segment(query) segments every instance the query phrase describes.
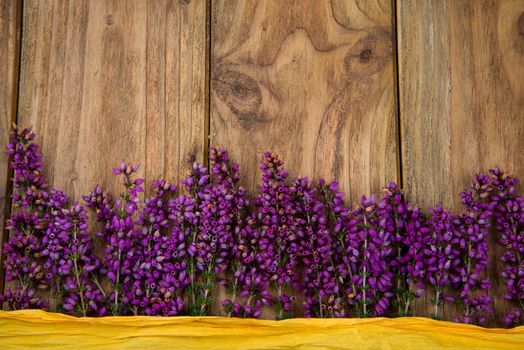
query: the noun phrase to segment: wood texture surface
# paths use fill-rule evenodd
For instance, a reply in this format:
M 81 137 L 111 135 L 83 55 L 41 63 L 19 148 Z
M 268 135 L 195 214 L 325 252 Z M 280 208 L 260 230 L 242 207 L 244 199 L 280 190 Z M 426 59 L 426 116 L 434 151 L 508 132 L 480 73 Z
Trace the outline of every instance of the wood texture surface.
M 394 71 L 392 12 L 391 1 L 224 1 L 213 1 L 211 21 L 211 144 L 224 145 L 244 170 L 243 184 L 252 190 L 259 184 L 260 175 L 257 171 L 262 153 L 266 150 L 274 151 L 283 158 L 292 175 L 304 175 L 340 180 L 343 189 L 349 192 L 353 203 L 362 195 L 378 189 L 388 181 L 397 179 L 398 152 L 396 106 L 394 96 Z
M 524 1 L 422 1 L 398 0 L 397 7 L 399 54 L 399 78 L 403 171 L 404 184 L 409 197 L 424 208 L 432 206 L 439 202 L 456 210 L 461 210 L 458 193 L 469 184 L 469 176 L 479 172 L 484 172 L 497 165 L 510 174 L 524 179 L 524 56 Z M 492 255 L 490 274 L 495 300 L 495 324 L 500 324 L 505 304 L 502 298 L 504 287 L 499 275 L 503 264 L 499 261 L 500 251 L 495 236 L 491 239 Z
M 164 177 L 174 181 L 185 174 L 194 160 L 202 161 L 207 143 L 205 85 L 206 1 L 181 2 L 177 1 L 56 1 L 33 1 L 29 0 L 25 3 L 19 125 L 33 125 L 46 157 L 46 172 L 51 183 L 65 190 L 77 199 L 97 182 L 115 189 L 116 182 L 110 174 L 111 168 L 123 161 L 141 164 L 140 174 L 148 179 Z
M 9 202 L 9 195 L 11 187 L 8 182 L 11 172 L 8 165 L 8 158 L 3 151 L 9 140 L 9 129 L 14 121 L 16 121 L 16 108 L 18 97 L 18 78 L 20 54 L 21 0 L 11 1 L 0 1 L 0 228 L 0 248 L 3 241 L 7 236 L 7 232 L 4 232 L 4 215 L 10 213 Z M 0 266 L 0 293 L 2 293 L 4 284 L 4 269 Z M 0 265 L 2 260 L 0 251 Z
M 194 160 L 202 161 L 207 146 L 206 113 L 206 2 L 202 0 L 190 2 L 172 1 L 91 1 L 27 0 L 24 4 L 19 113 L 18 123 L 22 126 L 33 126 L 45 157 L 45 172 L 51 185 L 60 188 L 77 200 L 97 183 L 117 194 L 123 190 L 119 179 L 111 174 L 111 169 L 123 162 L 142 165 L 138 176 L 145 176 L 149 185 L 153 179 L 164 178 L 175 181 L 186 174 Z

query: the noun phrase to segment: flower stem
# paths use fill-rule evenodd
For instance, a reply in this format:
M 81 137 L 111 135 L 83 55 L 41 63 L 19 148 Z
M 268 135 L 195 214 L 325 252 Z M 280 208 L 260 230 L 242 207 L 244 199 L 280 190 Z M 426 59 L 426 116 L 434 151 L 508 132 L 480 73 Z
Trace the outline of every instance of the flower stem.
M 435 318 L 438 319 L 438 314 L 440 299 L 440 287 L 436 286 L 435 293 L 435 304 L 434 308 L 435 314 Z
M 98 288 L 102 294 L 104 298 L 106 297 L 106 293 L 102 287 L 101 286 L 100 282 L 99 282 L 97 277 L 96 274 L 92 274 L 92 280 L 93 282 Z
M 367 317 L 367 308 L 366 291 L 367 287 L 366 286 L 366 279 L 367 275 L 366 262 L 363 265 L 363 283 L 362 287 L 363 295 L 363 302 L 362 300 L 363 306 L 363 317 Z M 364 246 L 363 259 L 366 260 L 366 256 L 367 244 L 367 232 L 364 241 Z M 365 217 L 364 218 L 364 225 L 367 225 L 367 221 Z
M 78 294 L 80 298 L 82 311 L 82 315 L 85 317 L 87 312 L 84 299 L 83 287 L 81 284 L 79 276 L 77 260 L 76 254 L 75 252 L 75 257 L 73 263 L 74 261 L 75 276 L 77 283 L 78 290 Z
M 122 250 L 118 249 L 118 266 L 116 278 L 115 295 L 114 301 L 115 307 L 114 312 L 115 316 L 118 312 L 118 294 L 120 274 L 121 255 L 121 251 Z
M 83 290 L 84 288 L 80 281 L 79 275 L 78 264 L 77 262 L 78 258 L 78 254 L 75 252 L 73 256 L 74 270 L 75 277 L 77 284 L 78 290 L 78 294 L 80 298 L 81 302 L 82 314 L 85 318 L 87 312 L 86 305 L 85 307 L 84 295 Z M 77 227 L 73 227 L 73 236 L 75 242 L 77 239 Z

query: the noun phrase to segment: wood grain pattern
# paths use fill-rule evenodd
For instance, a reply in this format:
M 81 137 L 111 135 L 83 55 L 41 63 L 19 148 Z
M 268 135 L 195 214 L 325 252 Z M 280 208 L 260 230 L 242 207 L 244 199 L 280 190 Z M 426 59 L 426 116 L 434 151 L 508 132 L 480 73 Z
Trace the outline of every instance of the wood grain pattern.
M 111 168 L 123 161 L 142 164 L 140 174 L 149 179 L 163 177 L 175 181 L 186 172 L 194 160 L 202 161 L 206 143 L 205 83 L 206 1 L 181 2 L 177 1 L 60 1 L 54 0 L 30 1 L 25 5 L 20 104 L 20 124 L 34 126 L 46 157 L 46 172 L 52 184 L 65 190 L 77 199 L 97 181 L 114 189 L 117 183 L 110 174 Z
M 51 185 L 60 188 L 77 200 L 97 183 L 117 193 L 123 190 L 119 179 L 111 174 L 111 169 L 123 161 L 142 165 L 138 176 L 145 176 L 148 184 L 155 178 L 165 178 L 174 182 L 185 175 L 194 161 L 203 161 L 207 144 L 205 87 L 206 83 L 206 2 L 202 0 L 190 2 L 173 1 L 49 0 L 27 0 L 24 5 L 19 122 L 21 126 L 33 126 L 45 157 L 45 172 Z
M 394 94 L 392 10 L 390 1 L 219 1 L 213 1 L 211 21 L 212 45 L 211 80 L 211 144 L 223 145 L 230 151 L 233 158 L 240 163 L 244 175 L 243 184 L 253 191 L 259 182 L 258 164 L 264 150 L 273 150 L 283 158 L 292 175 L 304 175 L 340 180 L 343 189 L 349 192 L 353 203 L 363 194 L 377 190 L 390 180 L 397 180 L 397 121 Z
M 469 184 L 470 175 L 498 166 L 514 176 L 524 177 L 524 41 L 524 0 L 508 1 L 424 1 L 398 0 L 397 7 L 399 51 L 399 76 L 403 171 L 404 183 L 410 198 L 423 207 L 427 207 L 439 202 L 461 211 L 458 193 Z M 499 259 L 500 251 L 494 236 L 491 243 L 493 253 L 490 270 L 490 275 L 494 288 L 496 314 L 492 324 L 500 324 L 505 304 L 502 298 L 504 288 L 499 276 L 502 265 Z M 447 315 L 451 316 L 452 311 L 448 310 Z
M 12 123 L 16 121 L 16 109 L 18 98 L 18 81 L 20 45 L 21 7 L 21 0 L 13 1 L 1 0 L 0 3 L 0 148 L 3 151 L 9 140 L 9 130 Z M 1 150 L 0 155 L 0 220 L 2 232 L 0 234 L 0 248 L 8 233 L 4 231 L 4 214 L 10 215 L 9 201 L 8 197 L 10 193 L 11 187 L 8 182 L 11 172 L 8 165 L 9 158 Z M 4 286 L 4 270 L 0 251 L 0 293 L 2 293 Z
M 208 40 L 207 17 L 208 5 L 205 0 L 183 1 L 148 1 L 147 90 L 147 178 L 155 178 L 164 177 L 169 180 L 176 181 L 185 176 L 194 162 L 206 162 L 208 141 L 208 96 L 207 85 L 208 59 L 207 44 Z

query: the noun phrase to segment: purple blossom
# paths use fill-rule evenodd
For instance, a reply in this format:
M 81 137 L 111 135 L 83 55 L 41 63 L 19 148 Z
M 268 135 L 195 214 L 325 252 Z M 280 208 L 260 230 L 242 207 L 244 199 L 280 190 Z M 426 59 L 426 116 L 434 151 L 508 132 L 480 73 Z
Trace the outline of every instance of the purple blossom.
M 430 209 L 430 217 L 428 221 L 428 225 L 430 229 L 430 237 L 427 245 L 424 250 L 425 259 L 425 263 L 427 267 L 426 278 L 427 283 L 432 287 L 434 295 L 433 301 L 434 307 L 434 312 L 433 317 L 439 319 L 439 311 L 443 306 L 445 301 L 453 302 L 454 298 L 451 295 L 445 294 L 447 288 L 451 285 L 452 277 L 459 278 L 453 275 L 453 271 L 459 269 L 462 261 L 458 244 L 460 240 L 456 233 L 454 225 L 456 218 L 450 211 L 445 209 L 438 205 L 437 207 Z M 458 282 L 458 279 L 453 282 Z
M 39 298 L 36 290 L 44 290 L 48 288 L 52 274 L 47 273 L 43 267 L 44 261 L 41 255 L 42 248 L 41 240 L 46 228 L 49 215 L 46 201 L 49 197 L 46 184 L 42 173 L 43 164 L 41 160 L 42 156 L 39 152 L 39 146 L 34 143 L 35 134 L 29 129 L 20 129 L 16 127 L 12 129 L 10 142 L 7 146 L 7 154 L 10 158 L 10 166 L 13 171 L 12 183 L 14 192 L 11 196 L 14 208 L 11 218 L 7 220 L 6 227 L 10 232 L 10 236 L 3 246 L 3 254 L 5 254 L 6 281 L 13 281 L 14 290 L 7 290 L 0 298 L 0 302 L 5 302 L 8 308 L 14 309 L 25 308 L 40 308 L 46 306 Z
M 34 289 L 23 289 L 9 290 L 11 289 L 6 290 L 4 294 L 0 296 L 0 303 L 5 303 L 7 310 L 35 309 L 45 308 L 45 303 L 41 301 Z
M 34 142 L 35 136 L 34 132 L 30 128 L 22 129 L 16 127 L 12 129 L 10 142 L 7 146 L 7 150 L 6 154 L 11 157 L 10 162 L 10 168 L 14 171 L 12 181 L 15 192 L 12 196 L 13 202 L 18 206 L 24 208 L 30 207 L 34 209 L 44 209 L 46 199 L 48 198 L 47 185 L 44 178 L 43 169 L 42 155 L 39 151 L 39 146 Z
M 258 243 L 263 238 L 255 214 L 249 213 L 240 223 L 235 230 L 233 237 L 233 241 L 232 256 L 230 264 L 230 272 L 228 277 L 224 282 L 228 289 L 228 293 L 230 298 L 222 300 L 221 304 L 228 316 L 247 317 L 253 317 L 257 318 L 261 316 L 261 307 L 270 305 L 273 301 L 270 291 L 269 280 L 265 271 L 260 269 L 260 265 L 258 261 L 260 246 Z
M 459 290 L 459 295 L 463 312 L 461 317 L 455 317 L 455 321 L 470 323 L 486 324 L 487 316 L 493 313 L 492 300 L 488 293 L 491 286 L 487 277 L 488 255 L 489 248 L 488 239 L 490 226 L 491 212 L 488 205 L 484 203 L 483 198 L 486 198 L 490 190 L 489 178 L 484 175 L 478 175 L 473 181 L 471 189 L 467 189 L 460 194 L 466 211 L 455 219 L 455 229 L 459 239 L 458 247 L 463 262 L 455 269 L 452 284 L 454 288 Z
M 53 277 L 53 290 L 63 298 L 63 308 L 65 312 L 81 316 L 93 315 L 104 316 L 107 311 L 103 304 L 105 296 L 96 274 L 101 264 L 92 251 L 92 243 L 88 231 L 87 216 L 83 207 L 75 202 L 70 209 L 62 209 L 54 211 L 42 241 L 43 248 L 41 255 L 48 258 L 44 266 Z
M 170 200 L 177 190 L 176 186 L 163 180 L 155 181 L 153 182 L 154 194 L 144 201 L 142 209 L 138 214 L 139 218 L 136 223 L 137 229 L 135 233 L 135 250 L 136 254 L 130 282 L 131 288 L 127 288 L 122 300 L 133 310 L 133 314 L 172 316 L 178 315 L 183 312 L 184 305 L 182 292 L 189 282 L 189 278 L 186 271 L 186 263 L 184 259 L 186 253 L 184 237 L 169 237 L 171 208 Z
M 252 202 L 240 182 L 239 167 L 223 148 L 210 148 L 210 168 L 195 163 L 188 177 L 181 181 L 183 194 L 178 193 L 177 186 L 164 180 L 153 180 L 153 193 L 141 202 L 144 180 L 134 178 L 139 167 L 123 163 L 112 172 L 122 178 L 125 190 L 115 199 L 98 185 L 84 198 L 87 207 L 93 209 L 100 227 L 97 237 L 104 247 L 101 261 L 94 253 L 85 208 L 57 189 L 48 189 L 42 173 L 43 163 L 31 130 L 14 128 L 7 150 L 13 174 L 13 212 L 6 224 L 11 236 L 4 244 L 6 279 L 14 287 L 0 296 L 0 302 L 9 309 L 42 308 L 46 305 L 38 298 L 38 291 L 52 289 L 58 297 L 58 310 L 75 315 L 192 315 L 208 315 L 217 285 L 226 286 L 227 297 L 220 302 L 227 316 L 260 317 L 264 306 L 275 305 L 278 319 L 290 317 L 296 305 L 295 294 L 303 294 L 304 317 L 327 317 L 411 315 L 414 303 L 426 287 L 434 296 L 434 317 L 439 319 L 444 303 L 456 301 L 462 312 L 454 318 L 458 322 L 483 324 L 493 312 L 487 275 L 489 230 L 496 230 L 504 247 L 502 276 L 507 287 L 506 298 L 516 306 L 504 316 L 506 326 L 521 325 L 524 308 L 524 233 L 524 198 L 516 193 L 517 179 L 506 176 L 497 168 L 490 170 L 490 175 L 477 175 L 469 188 L 460 194 L 465 211 L 454 214 L 440 206 L 430 209 L 429 216 L 410 204 L 399 187 L 393 182 L 382 190 L 380 200 L 374 195 L 363 197 L 359 206 L 351 211 L 345 204 L 337 182 L 314 181 L 303 176 L 290 181 L 281 161 L 276 155 L 266 152 L 261 163 L 262 181 Z M 102 287 L 110 285 L 107 293 Z
M 334 183 L 327 185 L 322 179 L 316 187 L 308 178 L 298 178 L 292 183 L 291 190 L 295 208 L 296 235 L 300 245 L 296 253 L 303 270 L 301 277 L 301 283 L 302 292 L 306 298 L 304 302 L 304 316 L 309 317 L 342 317 L 346 314 L 342 302 L 342 298 L 340 294 L 339 276 L 333 253 L 337 243 L 330 226 L 329 213 L 336 206 L 333 202 L 342 198 L 337 191 L 338 185 Z
M 346 293 L 349 303 L 354 315 L 360 317 L 381 316 L 385 315 L 390 307 L 393 294 L 393 273 L 390 267 L 390 262 L 392 258 L 392 250 L 391 233 L 383 229 L 380 225 L 383 213 L 378 209 L 375 194 L 368 197 L 362 197 L 361 205 L 350 213 L 350 219 L 347 224 L 345 242 L 345 256 L 341 257 L 344 264 L 343 271 L 347 280 Z
M 195 164 L 189 177 L 182 179 L 182 183 L 190 193 L 194 220 L 189 226 L 189 231 L 186 236 L 189 256 L 187 267 L 190 278 L 189 293 L 189 314 L 194 315 L 206 315 L 209 311 L 213 289 L 219 279 L 228 269 L 236 247 L 235 232 L 239 233 L 240 214 L 247 204 L 247 200 L 245 190 L 237 185 L 240 178 L 238 171 L 238 164 L 231 163 L 229 156 L 224 149 L 210 148 L 210 160 L 212 165 L 211 176 L 202 165 Z M 236 289 L 232 294 L 236 296 Z
M 430 231 L 426 224 L 425 217 L 419 209 L 410 205 L 405 199 L 403 193 L 396 184 L 392 182 L 382 190 L 382 197 L 378 205 L 381 220 L 379 224 L 382 230 L 390 234 L 392 243 L 393 251 L 390 265 L 394 274 L 395 307 L 398 316 L 407 316 L 412 314 L 412 308 L 416 298 L 420 297 L 424 291 L 424 280 L 426 272 L 426 266 L 424 258 L 424 250 L 427 246 L 430 235 Z
M 260 233 L 257 260 L 262 277 L 271 280 L 276 293 L 277 319 L 282 319 L 290 316 L 294 299 L 289 293 L 289 287 L 300 289 L 298 269 L 297 251 L 300 246 L 296 232 L 295 211 L 291 197 L 291 188 L 286 182 L 288 175 L 283 167 L 283 163 L 276 155 L 265 152 L 260 168 L 262 172 L 262 182 L 259 188 L 258 193 L 254 201 Z
M 133 270 L 138 256 L 136 226 L 136 214 L 139 209 L 139 201 L 138 194 L 143 191 L 142 186 L 144 179 L 133 179 L 133 174 L 138 171 L 138 166 L 122 163 L 119 168 L 112 169 L 114 174 L 122 176 L 125 190 L 116 201 L 112 200 L 109 194 L 105 192 L 98 186 L 88 195 L 83 197 L 87 206 L 95 209 L 98 221 L 102 223 L 103 227 L 96 235 L 105 242 L 103 251 L 104 257 L 101 273 L 106 275 L 112 284 L 112 290 L 109 296 L 110 310 L 113 315 L 119 315 L 131 313 L 130 305 L 124 302 L 126 296 L 130 293 Z
M 500 235 L 500 243 L 505 249 L 502 258 L 504 265 L 502 276 L 506 284 L 507 290 L 504 298 L 514 303 L 519 308 L 508 312 L 505 316 L 504 321 L 505 325 L 509 327 L 521 324 L 522 320 L 521 316 L 524 309 L 524 262 L 522 258 L 524 251 L 524 197 L 517 194 L 516 187 L 520 181 L 516 178 L 513 178 L 506 175 L 498 168 L 490 169 L 490 189 L 484 196 L 495 220 L 495 229 Z

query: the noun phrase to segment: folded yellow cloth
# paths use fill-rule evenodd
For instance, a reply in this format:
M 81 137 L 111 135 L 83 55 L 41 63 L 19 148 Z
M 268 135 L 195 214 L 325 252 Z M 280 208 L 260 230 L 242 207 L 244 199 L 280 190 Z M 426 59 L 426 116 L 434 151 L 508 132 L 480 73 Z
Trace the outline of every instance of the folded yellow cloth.
M 41 349 L 213 349 L 334 349 L 338 350 L 371 349 L 517 349 L 524 350 L 524 327 L 509 329 L 490 329 L 423 318 L 399 318 L 395 319 L 381 318 L 359 319 L 295 319 L 276 321 L 215 317 L 173 317 L 169 318 L 140 316 L 128 317 L 77 318 L 60 314 L 49 313 L 39 310 L 25 310 L 12 312 L 0 311 L 0 349 L 26 349 L 34 347 Z

